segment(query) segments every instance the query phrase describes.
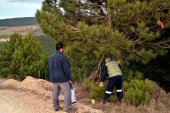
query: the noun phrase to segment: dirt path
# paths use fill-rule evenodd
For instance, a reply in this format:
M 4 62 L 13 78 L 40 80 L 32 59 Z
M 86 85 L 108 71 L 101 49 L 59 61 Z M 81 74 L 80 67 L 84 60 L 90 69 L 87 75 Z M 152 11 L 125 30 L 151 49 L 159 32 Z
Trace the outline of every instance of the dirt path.
M 13 113 L 11 112 L 17 113 L 21 113 L 23 110 L 25 113 L 29 113 L 27 108 L 26 110 L 25 108 L 27 107 L 23 106 L 26 104 L 23 105 L 21 101 L 14 99 L 10 97 L 5 94 L 6 90 L 5 92 L 3 92 L 1 90 L 2 96 L 0 96 L 0 107 L 1 105 L 0 109 L 1 113 Z M 32 111 L 31 109 L 30 112 Z
M 5 42 L 9 40 L 9 38 L 2 38 L 1 40 L 0 38 L 0 42 Z
M 54 112 L 52 106 L 51 91 L 49 91 L 41 89 L 37 90 L 38 89 L 34 89 L 31 87 L 36 87 L 32 85 L 38 85 L 35 83 L 39 83 L 37 79 L 34 80 L 34 78 L 30 78 L 29 80 L 27 79 L 23 84 L 20 82 L 16 81 L 12 79 L 4 80 L 5 79 L 0 79 L 0 113 L 63 113 L 62 111 L 58 112 Z M 34 83 L 31 82 L 35 81 L 34 82 Z
M 52 103 L 48 100 L 43 99 L 40 95 L 35 95 L 31 92 L 27 91 L 28 92 L 24 92 L 19 90 L 15 90 L 1 89 L 0 92 L 0 113 L 54 113 L 52 107 Z M 59 113 L 64 113 L 62 112 L 56 112 Z

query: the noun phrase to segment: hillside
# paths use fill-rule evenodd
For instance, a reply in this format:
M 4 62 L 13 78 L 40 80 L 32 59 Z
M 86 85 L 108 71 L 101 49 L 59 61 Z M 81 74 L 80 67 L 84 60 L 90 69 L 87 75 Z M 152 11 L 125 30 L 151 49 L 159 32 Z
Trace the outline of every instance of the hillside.
M 37 21 L 35 17 L 25 17 L 21 18 L 17 18 L 3 19 L 0 20 L 0 26 L 19 26 L 32 25 L 37 24 Z
M 42 35 L 43 33 L 41 29 L 38 25 L 26 25 L 24 26 L 0 26 L 0 38 L 5 38 L 7 34 L 8 35 L 9 35 L 13 33 L 14 32 L 19 33 L 23 35 L 30 33 L 36 35 Z

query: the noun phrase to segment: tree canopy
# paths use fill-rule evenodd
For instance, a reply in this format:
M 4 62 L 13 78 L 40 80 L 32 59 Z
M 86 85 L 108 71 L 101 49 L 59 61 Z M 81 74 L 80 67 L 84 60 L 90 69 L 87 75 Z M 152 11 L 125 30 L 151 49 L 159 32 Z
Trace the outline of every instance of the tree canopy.
M 162 33 L 170 27 L 170 19 L 168 16 L 170 13 L 169 9 L 170 5 L 169 0 L 105 0 L 45 0 L 42 5 L 42 9 L 37 11 L 36 16 L 40 25 L 44 32 L 48 34 L 53 37 L 57 41 L 62 41 L 80 49 L 84 52 L 85 51 L 89 51 L 100 56 L 108 52 L 113 54 L 119 59 L 124 60 L 134 59 L 141 62 L 146 63 L 160 55 L 164 55 L 170 47 L 170 43 L 169 38 L 164 37 L 160 37 L 161 33 Z

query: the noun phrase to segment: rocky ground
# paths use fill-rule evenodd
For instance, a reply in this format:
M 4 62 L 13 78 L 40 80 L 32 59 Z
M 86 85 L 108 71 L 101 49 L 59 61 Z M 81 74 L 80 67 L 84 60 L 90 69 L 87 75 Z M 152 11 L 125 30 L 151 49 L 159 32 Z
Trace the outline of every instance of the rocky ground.
M 5 80 L 0 80 L 0 113 L 54 113 L 52 106 L 51 91 L 51 83 L 41 79 L 36 79 L 31 77 L 27 77 L 26 79 L 21 82 L 11 79 Z M 92 107 L 85 105 L 82 104 L 78 102 L 75 105 L 74 103 L 73 113 L 104 113 L 100 110 L 94 109 Z M 60 99 L 61 105 L 63 108 L 63 97 L 61 94 Z M 56 113 L 62 113 L 64 112 L 60 111 Z

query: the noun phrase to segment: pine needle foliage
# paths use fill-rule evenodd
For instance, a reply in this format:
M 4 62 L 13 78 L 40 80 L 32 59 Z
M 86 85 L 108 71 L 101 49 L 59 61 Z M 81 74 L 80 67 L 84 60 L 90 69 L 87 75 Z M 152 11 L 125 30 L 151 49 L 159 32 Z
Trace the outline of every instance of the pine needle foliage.
M 41 10 L 37 10 L 36 17 L 42 29 L 45 33 L 49 35 L 58 42 L 64 42 L 68 46 L 66 54 L 69 55 L 73 69 L 75 74 L 79 72 L 79 75 L 88 75 L 90 71 L 92 71 L 96 64 L 99 62 L 103 55 L 108 53 L 114 55 L 116 58 L 121 60 L 122 65 L 129 65 L 131 61 L 139 62 L 145 64 L 159 56 L 165 55 L 170 47 L 170 42 L 169 38 L 160 37 L 164 31 L 166 31 L 170 26 L 169 16 L 170 12 L 169 10 L 170 4 L 168 0 L 104 0 L 44 0 Z M 81 70 L 81 72 L 76 69 L 80 64 L 85 66 Z M 75 61 L 75 55 L 78 58 Z M 86 66 L 92 67 L 87 69 Z M 88 70 L 88 72 L 85 71 Z
M 44 54 L 42 54 L 42 49 L 40 44 L 34 37 L 29 34 L 25 36 L 21 36 L 20 34 L 14 33 L 10 36 L 10 37 L 8 42 L 4 43 L 0 49 L 0 68 L 1 66 L 0 75 L 2 77 L 19 79 L 21 80 L 25 78 L 25 76 L 33 76 L 39 78 L 46 78 L 47 80 L 46 74 L 47 76 L 47 56 Z

